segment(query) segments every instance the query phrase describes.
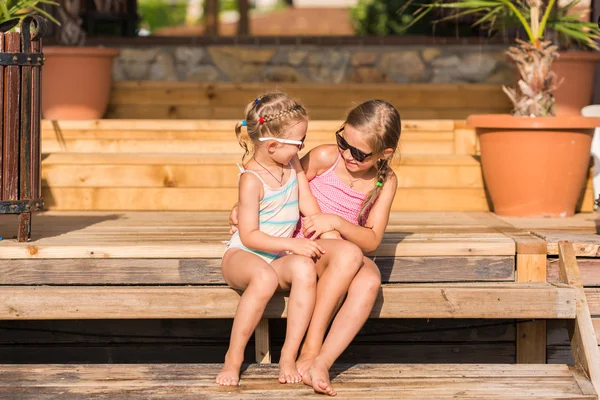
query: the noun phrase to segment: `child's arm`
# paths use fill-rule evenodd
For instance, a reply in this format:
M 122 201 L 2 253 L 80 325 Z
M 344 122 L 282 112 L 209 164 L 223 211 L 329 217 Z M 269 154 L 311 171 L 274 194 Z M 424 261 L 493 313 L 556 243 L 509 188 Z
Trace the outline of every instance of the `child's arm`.
M 372 207 L 364 227 L 356 225 L 347 221 L 338 215 L 328 214 L 324 214 L 307 217 L 304 219 L 305 235 L 309 235 L 314 231 L 316 236 L 323 232 L 331 230 L 335 230 L 341 233 L 345 239 L 354 243 L 367 253 L 375 251 L 379 246 L 388 223 L 392 204 L 397 188 L 397 178 L 392 171 L 386 180 L 379 197 Z
M 292 166 L 296 172 L 298 182 L 299 198 L 299 208 L 301 213 L 305 216 L 309 216 L 321 213 L 318 203 L 310 190 L 309 182 L 300 162 L 299 158 L 296 155 L 292 160 Z
M 238 214 L 240 239 L 243 245 L 251 249 L 264 252 L 275 253 L 289 251 L 295 254 L 304 255 L 308 257 L 319 257 L 325 251 L 314 241 L 290 238 L 274 237 L 259 230 L 259 204 L 262 197 L 262 182 L 256 177 L 251 174 L 242 174 L 240 179 L 239 194 L 239 209 Z
M 318 175 L 328 170 L 335 163 L 338 154 L 337 147 L 333 145 L 320 145 L 308 152 L 300 161 L 300 167 L 306 180 L 306 185 L 309 190 L 308 182 Z M 323 238 L 326 239 L 341 239 L 341 235 L 337 231 L 331 230 L 318 235 L 313 235 L 311 239 Z M 308 216 L 320 213 L 320 209 L 316 200 L 310 191 L 310 196 L 316 205 L 318 212 L 312 213 L 309 210 L 307 213 L 302 212 L 303 215 Z M 301 192 L 302 194 L 302 187 L 300 187 Z

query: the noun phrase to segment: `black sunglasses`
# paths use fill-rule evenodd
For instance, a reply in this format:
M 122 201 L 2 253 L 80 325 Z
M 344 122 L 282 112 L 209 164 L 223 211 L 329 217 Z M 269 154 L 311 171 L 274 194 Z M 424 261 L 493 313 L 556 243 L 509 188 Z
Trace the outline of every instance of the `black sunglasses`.
M 367 154 L 360 150 L 348 144 L 348 143 L 339 133 L 345 129 L 341 127 L 336 133 L 336 138 L 338 147 L 343 151 L 349 149 L 352 156 L 355 160 L 362 163 L 367 158 L 374 153 Z

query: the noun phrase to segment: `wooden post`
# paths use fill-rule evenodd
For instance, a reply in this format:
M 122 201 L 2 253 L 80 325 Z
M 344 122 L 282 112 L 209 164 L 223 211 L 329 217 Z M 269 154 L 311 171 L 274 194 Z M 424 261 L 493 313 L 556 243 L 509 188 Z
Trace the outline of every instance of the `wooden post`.
M 546 334 L 546 320 L 525 322 L 517 324 L 517 345 L 516 363 L 546 364 L 546 349 L 547 345 Z M 546 254 L 517 254 L 517 282 L 546 282 Z
M 18 183 L 19 165 L 18 154 L 19 156 L 19 118 L 20 112 L 19 108 L 20 100 L 20 67 L 16 65 L 5 67 L 4 114 L 4 138 L 3 175 L 2 200 L 7 201 L 14 201 L 18 200 L 18 193 L 19 187 Z M 6 42 L 5 45 L 6 51 L 11 53 L 20 52 L 20 35 L 16 32 L 10 32 L 5 35 Z
M 575 364 L 582 369 L 589 377 L 597 393 L 600 393 L 600 353 L 598 349 L 597 340 L 580 273 L 577 263 L 575 250 L 573 244 L 568 241 L 559 241 L 559 258 L 560 278 L 562 282 L 578 289 L 576 309 L 576 319 L 568 321 L 568 328 L 571 341 L 571 346 Z
M 268 319 L 263 319 L 260 320 L 258 325 L 255 330 L 255 352 L 256 362 L 260 364 L 271 364 L 270 343 L 269 326 Z
M 219 32 L 219 0 L 205 0 L 204 6 L 205 26 L 205 34 L 209 36 L 218 36 Z
M 40 141 L 40 110 L 41 66 L 43 62 L 40 39 L 44 32 L 45 20 L 38 16 L 27 16 L 21 22 L 21 32 L 0 33 L 0 126 L 0 214 L 18 214 L 18 227 L 17 238 L 19 242 L 29 241 L 31 233 L 31 212 L 42 209 L 40 173 L 41 158 Z M 35 23 L 37 29 L 32 30 L 31 23 Z
M 248 0 L 238 0 L 239 21 L 238 24 L 238 35 L 244 36 L 245 35 L 249 35 L 249 4 Z
M 547 274 L 547 242 L 528 233 L 521 233 L 513 232 L 512 236 L 516 243 L 517 254 L 516 257 L 517 281 L 522 283 L 533 282 L 545 282 Z M 526 363 L 531 364 L 546 364 L 547 333 L 546 320 L 538 320 L 540 321 L 522 322 L 517 322 L 516 355 L 516 362 L 522 364 Z

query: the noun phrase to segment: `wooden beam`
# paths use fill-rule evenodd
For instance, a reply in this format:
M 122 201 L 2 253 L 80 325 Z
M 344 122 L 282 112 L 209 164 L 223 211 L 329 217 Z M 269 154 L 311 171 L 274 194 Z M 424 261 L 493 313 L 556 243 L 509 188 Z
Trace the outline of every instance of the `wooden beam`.
M 260 364 L 270 364 L 271 362 L 270 342 L 269 325 L 269 320 L 264 318 L 259 321 L 258 327 L 257 325 L 254 335 L 255 339 L 255 352 L 256 362 Z
M 82 286 L 53 287 L 45 286 L 26 287 L 20 286 L 4 286 L 0 292 L 0 320 L 98 319 L 215 318 L 234 318 L 240 294 L 226 286 L 179 287 L 131 286 L 96 287 Z M 370 315 L 374 318 L 463 318 L 520 319 L 539 318 L 544 319 L 575 318 L 575 289 L 545 284 L 487 283 L 483 284 L 431 284 L 383 285 Z M 277 292 L 264 313 L 263 318 L 285 318 L 287 314 L 287 293 Z
M 577 289 L 576 317 L 574 321 L 568 321 L 568 327 L 573 355 L 576 364 L 582 368 L 587 374 L 591 381 L 597 393 L 600 393 L 600 353 L 598 349 L 597 340 L 577 262 L 576 257 L 575 249 L 572 243 L 568 241 L 559 241 L 558 245 L 559 249 L 559 257 L 560 277 L 561 281 Z

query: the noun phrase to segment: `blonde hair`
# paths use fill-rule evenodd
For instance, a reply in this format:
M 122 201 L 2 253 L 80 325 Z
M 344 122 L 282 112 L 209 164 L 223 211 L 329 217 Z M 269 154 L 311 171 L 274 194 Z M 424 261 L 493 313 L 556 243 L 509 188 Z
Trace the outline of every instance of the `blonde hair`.
M 244 123 L 238 122 L 235 127 L 236 136 L 240 145 L 245 151 L 242 161 L 250 154 L 248 142 L 255 146 L 259 138 L 264 137 L 273 137 L 282 138 L 287 127 L 293 122 L 301 120 L 309 120 L 306 111 L 302 105 L 292 99 L 284 93 L 276 92 L 265 94 L 257 98 L 247 105 L 245 112 L 245 118 Z M 245 123 L 245 129 L 242 129 Z
M 348 124 L 366 135 L 365 139 L 371 148 L 373 153 L 373 157 L 378 157 L 382 155 L 385 149 L 390 148 L 394 150 L 390 158 L 391 159 L 394 155 L 398 146 L 401 133 L 401 118 L 397 109 L 391 104 L 383 100 L 369 100 L 357 106 L 350 111 L 343 125 Z M 388 159 L 380 159 L 375 163 L 377 170 L 376 185 L 369 193 L 363 203 L 359 214 L 358 221 L 361 226 L 366 222 L 368 212 L 379 196 L 384 185 L 391 171 L 390 162 Z

